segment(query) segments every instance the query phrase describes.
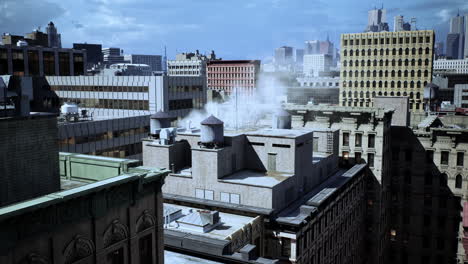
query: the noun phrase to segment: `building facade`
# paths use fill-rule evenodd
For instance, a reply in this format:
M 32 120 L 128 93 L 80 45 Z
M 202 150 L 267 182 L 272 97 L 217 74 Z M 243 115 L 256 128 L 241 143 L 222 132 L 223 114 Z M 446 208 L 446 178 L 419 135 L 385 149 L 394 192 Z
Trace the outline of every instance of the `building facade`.
M 53 91 L 58 95 L 61 103 L 68 102 L 73 102 L 78 103 L 80 108 L 88 111 L 88 114 L 94 117 L 123 117 L 149 115 L 160 110 L 169 112 L 174 118 L 183 117 L 190 113 L 194 109 L 202 109 L 206 102 L 206 79 L 202 77 L 147 76 L 87 76 L 73 77 L 49 76 L 47 81 Z
M 452 59 L 461 59 L 462 57 L 462 47 L 461 45 L 463 36 L 459 33 L 449 33 L 448 35 L 447 33 L 446 48 L 446 57 Z
M 121 52 L 120 48 L 115 48 L 111 47 L 109 48 L 103 48 L 102 51 L 103 57 L 103 61 L 106 65 L 110 65 L 118 63 L 124 63 L 125 61 L 124 57 L 121 53 Z
M 424 88 L 432 79 L 432 73 L 434 38 L 434 31 L 415 31 L 349 34 L 343 34 L 341 38 L 342 49 L 341 56 L 341 65 L 340 106 L 356 106 L 363 107 L 372 105 L 372 101 L 375 96 L 410 96 L 410 111 L 422 112 L 424 108 L 423 95 Z
M 26 46 L 22 46 L 0 45 L 0 75 L 34 76 L 73 76 L 84 75 L 87 59 L 86 52 L 82 50 L 53 48 Z
M 260 60 L 216 60 L 207 62 L 207 85 L 208 89 L 226 93 L 228 95 L 237 92 L 245 94 L 253 94 L 257 86 L 257 83 L 260 71 Z
M 368 11 L 368 24 L 365 30 L 365 32 L 374 32 L 389 31 L 389 27 L 387 22 L 386 21 L 386 9 L 379 9 L 375 8 L 373 9 Z
M 325 54 L 306 54 L 308 55 L 304 55 L 303 62 L 303 73 L 307 76 L 313 76 L 318 77 L 321 73 L 325 72 L 329 72 L 332 65 L 332 63 L 333 59 L 331 55 Z
M 133 160 L 114 159 L 66 153 L 61 153 L 60 158 L 60 175 L 56 178 L 62 182 L 61 191 L 54 192 L 9 206 L 0 207 L 0 222 L 3 227 L 0 231 L 0 263 L 121 263 L 125 264 L 142 263 L 164 263 L 162 219 L 162 202 L 161 187 L 168 172 L 167 170 L 143 168 L 136 167 Z
M 456 107 L 467 108 L 468 108 L 468 84 L 456 84 L 454 88 L 454 93 L 453 102 Z
M 87 69 L 89 69 L 93 66 L 98 64 L 103 63 L 103 59 L 102 46 L 101 44 L 97 44 L 79 43 L 73 43 L 73 49 L 80 50 L 86 50 L 87 56 Z
M 447 73 L 460 74 L 468 74 L 468 57 L 467 59 L 453 60 L 442 59 L 436 60 L 434 62 L 433 68 L 435 72 Z
M 162 56 L 160 55 L 148 55 L 133 54 L 129 55 L 124 55 L 124 59 L 129 63 L 134 64 L 145 64 L 149 66 L 152 72 L 156 72 L 154 71 L 160 72 L 163 70 L 162 63 Z
M 293 47 L 283 46 L 282 47 L 275 49 L 275 63 L 281 65 L 287 64 L 291 64 L 293 61 Z
M 305 76 L 296 78 L 298 85 L 296 86 L 291 86 L 287 87 L 287 102 L 295 104 L 322 104 L 339 105 L 339 87 L 340 79 L 337 77 L 309 77 Z
M 196 53 L 185 53 L 177 54 L 175 60 L 167 60 L 167 74 L 170 76 L 206 76 L 207 72 L 207 61 L 212 60 L 216 60 L 216 56 L 213 50 L 209 56 L 201 55 L 197 49 Z

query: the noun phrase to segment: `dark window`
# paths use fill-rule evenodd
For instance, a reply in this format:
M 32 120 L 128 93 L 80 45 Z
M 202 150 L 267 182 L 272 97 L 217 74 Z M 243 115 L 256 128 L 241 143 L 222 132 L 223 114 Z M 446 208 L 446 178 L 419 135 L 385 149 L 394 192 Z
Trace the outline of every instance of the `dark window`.
M 457 155 L 457 166 L 464 166 L 464 153 L 462 152 L 458 152 Z
M 345 132 L 343 132 L 343 140 L 342 142 L 343 146 L 349 146 L 349 133 Z
M 447 151 L 442 151 L 441 154 L 441 164 L 444 165 L 448 165 L 449 159 L 449 152 Z
M 8 53 L 6 49 L 0 49 L 0 75 L 7 75 L 8 73 Z
M 81 54 L 75 54 L 77 53 L 73 54 L 74 74 L 75 76 L 84 75 L 84 62 L 83 55 Z
M 62 76 L 69 76 L 70 74 L 70 57 L 69 53 L 60 52 L 59 55 L 59 75 Z
M 24 55 L 23 50 L 12 50 L 12 57 L 13 69 L 13 73 L 14 75 L 23 76 L 25 68 L 24 67 Z
M 272 144 L 273 147 L 285 148 L 289 148 L 292 146 L 285 144 Z
M 355 162 L 357 163 L 361 163 L 361 153 L 359 152 L 355 152 Z
M 375 146 L 375 134 L 369 134 L 368 137 L 368 147 L 370 148 L 374 148 Z
M 112 264 L 124 264 L 124 253 L 123 248 L 121 248 L 119 249 L 107 254 L 107 263 Z
M 368 159 L 367 162 L 369 166 L 370 167 L 374 167 L 374 155 L 373 153 L 369 153 L 368 155 Z
M 152 234 L 149 234 L 139 239 L 139 250 L 140 264 L 152 264 L 153 262 L 153 257 L 152 250 L 153 252 L 152 241 Z
M 55 75 L 55 57 L 53 52 L 43 52 L 43 61 L 44 75 L 48 76 L 51 75 Z
M 259 146 L 264 146 L 264 143 L 256 142 L 250 142 L 249 141 L 250 145 Z
M 29 50 L 28 53 L 28 65 L 29 75 L 36 76 L 40 74 L 39 69 L 39 58 L 38 51 L 34 50 Z
M 460 189 L 462 188 L 462 177 L 461 175 L 457 175 L 455 181 L 455 188 Z
M 362 145 L 362 134 L 357 133 L 356 135 L 355 133 L 355 146 L 357 147 L 361 147 Z

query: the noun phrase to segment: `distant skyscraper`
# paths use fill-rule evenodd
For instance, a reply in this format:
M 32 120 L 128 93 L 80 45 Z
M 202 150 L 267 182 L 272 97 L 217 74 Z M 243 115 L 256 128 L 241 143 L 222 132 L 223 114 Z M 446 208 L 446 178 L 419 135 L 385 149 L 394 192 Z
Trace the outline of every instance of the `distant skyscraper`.
M 307 54 L 309 55 L 304 55 L 303 67 L 303 71 L 306 76 L 320 76 L 321 73 L 325 72 L 329 72 L 332 64 L 333 60 L 332 56 L 328 54 Z
M 304 49 L 296 49 L 296 63 L 298 64 L 302 64 L 303 62 L 304 53 Z
M 61 35 L 57 33 L 57 29 L 54 24 L 53 22 L 50 22 L 47 27 L 46 30 L 48 37 L 48 46 L 51 47 L 61 48 Z
M 454 59 L 461 59 L 464 57 L 466 36 L 465 33 L 466 30 L 465 25 L 468 21 L 465 21 L 465 16 L 460 16 L 458 13 L 457 16 L 450 18 L 450 31 L 447 37 L 447 55 Z M 454 41 L 457 40 L 457 42 Z
M 436 44 L 435 42 L 434 52 L 436 56 L 440 56 L 444 55 L 444 43 L 442 42 L 437 42 Z
M 312 40 L 310 41 L 305 41 L 305 54 L 319 54 L 320 45 L 320 41 L 316 40 Z
M 461 34 L 455 33 L 450 33 L 447 35 L 446 48 L 446 55 L 448 58 L 457 59 L 461 57 L 459 51 L 460 53 L 460 46 L 461 40 L 460 42 Z
M 394 32 L 401 31 L 410 31 L 411 29 L 411 24 L 407 22 L 405 22 L 403 16 L 399 15 L 394 17 Z
M 283 46 L 282 47 L 275 49 L 275 63 L 278 64 L 284 65 L 285 64 L 289 64 L 293 62 L 293 47 Z
M 366 29 L 365 32 L 374 32 L 389 31 L 388 23 L 386 23 L 386 9 L 379 9 L 375 8 L 375 9 L 368 11 L 368 24 Z

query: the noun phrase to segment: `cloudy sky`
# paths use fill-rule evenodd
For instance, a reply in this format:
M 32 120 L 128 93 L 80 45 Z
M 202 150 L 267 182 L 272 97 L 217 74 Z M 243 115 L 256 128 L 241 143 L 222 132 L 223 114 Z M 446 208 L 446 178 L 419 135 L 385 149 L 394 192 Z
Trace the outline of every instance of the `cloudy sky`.
M 437 39 L 443 39 L 448 30 L 448 19 L 456 14 L 458 9 L 463 13 L 468 13 L 468 0 L 429 0 L 393 1 L 383 0 L 379 2 L 367 0 L 215 0 L 76 0 L 69 1 L 56 0 L 0 0 L 0 32 L 9 32 L 13 34 L 24 34 L 40 26 L 43 30 L 48 22 L 53 20 L 62 36 L 63 47 L 71 47 L 73 42 L 99 43 L 106 47 L 121 47 L 125 53 L 162 54 L 166 44 L 169 57 L 173 57 L 176 52 L 191 51 L 198 49 L 202 52 L 216 51 L 217 55 L 227 59 L 266 59 L 272 56 L 274 48 L 284 45 L 302 47 L 305 40 L 316 39 L 325 39 L 328 33 L 332 41 L 338 44 L 339 34 L 362 32 L 367 22 L 367 10 L 384 5 L 387 10 L 387 20 L 393 29 L 393 15 L 403 15 L 407 18 L 416 17 L 418 29 L 436 29 Z

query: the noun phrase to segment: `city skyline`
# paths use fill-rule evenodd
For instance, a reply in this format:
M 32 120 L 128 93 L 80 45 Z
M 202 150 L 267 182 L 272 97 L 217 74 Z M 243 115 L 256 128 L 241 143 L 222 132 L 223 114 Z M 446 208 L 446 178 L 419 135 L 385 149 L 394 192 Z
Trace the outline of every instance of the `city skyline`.
M 375 7 L 379 8 L 383 5 L 387 10 L 387 22 L 393 31 L 393 16 L 403 15 L 407 18 L 416 17 L 418 29 L 435 29 L 437 41 L 444 41 L 449 27 L 449 19 L 458 13 L 463 14 L 468 13 L 468 2 L 461 0 L 437 1 L 389 2 L 361 1 L 357 4 L 338 0 L 325 2 L 287 1 L 279 0 L 243 1 L 239 3 L 219 2 L 208 0 L 198 1 L 194 4 L 187 1 L 176 1 L 169 3 L 153 2 L 145 0 L 136 1 L 120 0 L 111 2 L 106 0 L 78 1 L 64 3 L 54 0 L 42 1 L 38 3 L 26 0 L 20 1 L 5 0 L 0 6 L 2 31 L 13 34 L 22 35 L 40 26 L 44 32 L 48 21 L 53 21 L 62 35 L 63 47 L 71 47 L 73 43 L 97 43 L 107 47 L 118 47 L 128 54 L 163 54 L 166 45 L 169 57 L 174 57 L 176 53 L 198 49 L 205 54 L 214 49 L 222 58 L 231 59 L 258 58 L 264 60 L 273 58 L 273 49 L 285 45 L 302 49 L 306 40 L 325 39 L 328 34 L 332 42 L 339 46 L 340 33 L 362 33 L 367 23 L 367 11 Z M 35 16 L 28 15 L 33 11 L 39 15 Z

